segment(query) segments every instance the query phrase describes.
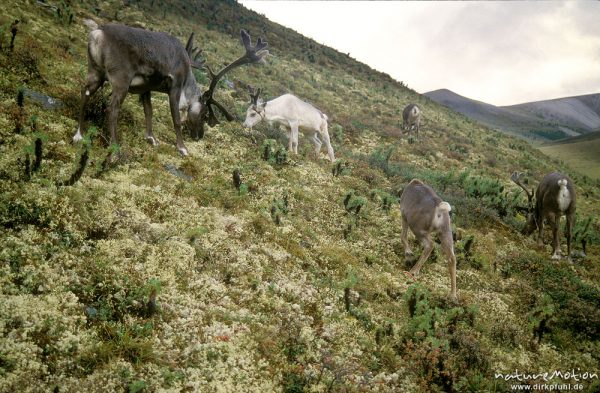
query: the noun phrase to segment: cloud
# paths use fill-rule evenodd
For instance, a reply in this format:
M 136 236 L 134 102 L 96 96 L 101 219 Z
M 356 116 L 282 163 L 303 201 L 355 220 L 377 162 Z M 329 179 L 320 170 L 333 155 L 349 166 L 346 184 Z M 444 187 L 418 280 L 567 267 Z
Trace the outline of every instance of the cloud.
M 244 5 L 264 14 L 273 20 L 352 56 L 421 92 L 442 88 L 447 88 L 468 97 L 499 105 L 600 92 L 600 24 L 596 21 L 600 12 L 600 2 L 294 2 L 244 2 Z

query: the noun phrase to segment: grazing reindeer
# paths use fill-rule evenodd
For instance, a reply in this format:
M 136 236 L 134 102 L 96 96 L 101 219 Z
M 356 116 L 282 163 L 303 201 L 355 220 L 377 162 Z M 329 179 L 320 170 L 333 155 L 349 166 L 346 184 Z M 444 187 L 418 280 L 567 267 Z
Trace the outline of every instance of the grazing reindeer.
M 400 207 L 402 215 L 402 228 L 401 239 L 405 248 L 405 255 L 412 255 L 408 241 L 408 232 L 409 228 L 424 247 L 421 257 L 410 271 L 411 275 L 418 275 L 422 266 L 428 258 L 434 247 L 434 243 L 430 237 L 431 233 L 438 233 L 440 238 L 442 249 L 448 261 L 449 272 L 451 280 L 451 292 L 450 296 L 453 301 L 457 301 L 456 282 L 456 259 L 453 248 L 453 238 L 449 213 L 451 209 L 450 205 L 439 197 L 432 188 L 417 179 L 413 179 L 403 191 L 400 200 Z
M 543 231 L 544 221 L 548 220 L 552 228 L 553 235 L 552 250 L 552 259 L 561 259 L 558 233 L 561 215 L 566 215 L 567 219 L 567 249 L 569 262 L 571 259 L 571 243 L 576 207 L 576 195 L 573 182 L 568 176 L 557 172 L 553 172 L 546 175 L 538 185 L 535 195 L 535 206 L 533 202 L 534 195 L 533 190 L 529 191 L 521 181 L 523 173 L 515 172 L 511 175 L 511 180 L 524 190 L 528 198 L 528 205 L 527 222 L 522 233 L 528 236 L 538 228 L 538 237 L 537 241 L 539 246 L 543 246 Z
M 416 129 L 416 135 L 418 140 L 421 115 L 421 112 L 419 108 L 416 104 L 409 104 L 404 108 L 403 113 L 403 129 L 408 130 L 409 134 L 414 126 Z
M 289 128 L 289 142 L 288 149 L 297 155 L 299 129 L 310 130 L 315 132 L 312 138 L 317 155 L 320 151 L 322 143 L 318 136 L 320 134 L 327 148 L 329 159 L 333 162 L 335 158 L 328 131 L 327 116 L 319 110 L 291 94 L 285 94 L 272 100 L 267 102 L 259 101 L 260 89 L 255 94 L 254 89 L 249 89 L 250 91 L 252 105 L 248 108 L 246 118 L 243 124 L 245 128 L 251 128 L 262 120 L 279 123 Z
M 234 118 L 212 96 L 218 81 L 227 71 L 242 64 L 260 62 L 267 53 L 267 44 L 260 37 L 255 47 L 251 47 L 250 36 L 242 29 L 241 38 L 246 50 L 244 55 L 226 67 L 216 75 L 207 67 L 212 80 L 209 89 L 202 95 L 191 68 L 203 68 L 203 62 L 197 59 L 201 51 L 193 47 L 194 34 L 192 33 L 185 48 L 179 40 L 166 33 L 149 31 L 118 24 L 109 24 L 99 27 L 94 21 L 86 20 L 86 24 L 93 30 L 89 33 L 88 50 L 88 71 L 86 83 L 82 90 L 82 101 L 79 119 L 79 127 L 72 139 L 76 142 L 81 140 L 84 128 L 84 109 L 90 97 L 108 80 L 112 87 L 112 93 L 108 116 L 108 124 L 111 135 L 111 143 L 117 143 L 116 127 L 119 110 L 128 92 L 139 94 L 144 108 L 146 128 L 146 139 L 153 145 L 158 144 L 152 132 L 152 117 L 151 92 L 156 91 L 168 94 L 171 114 L 176 134 L 177 148 L 182 155 L 188 154 L 182 138 L 181 121 L 187 119 L 194 137 L 199 138 L 203 136 L 205 122 L 212 126 L 218 122 L 211 106 L 215 105 L 230 122 Z

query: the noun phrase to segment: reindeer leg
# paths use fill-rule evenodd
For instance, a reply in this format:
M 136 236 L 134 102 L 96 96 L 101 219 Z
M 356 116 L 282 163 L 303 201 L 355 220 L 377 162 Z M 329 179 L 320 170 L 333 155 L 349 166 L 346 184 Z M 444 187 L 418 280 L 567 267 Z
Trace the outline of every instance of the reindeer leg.
M 298 139 L 299 135 L 298 124 L 297 122 L 292 122 L 291 124 L 292 144 L 293 152 L 294 154 L 298 154 Z
M 416 139 L 419 140 L 419 135 L 420 123 L 421 122 L 417 121 L 416 126 Z
M 420 234 L 420 238 L 424 249 L 422 254 L 417 263 L 413 267 L 409 272 L 414 276 L 419 275 L 420 270 L 422 266 L 429 257 L 434 247 L 434 243 L 431 239 L 429 234 Z
M 312 138 L 315 147 L 315 151 L 317 154 L 318 155 L 320 151 L 322 144 L 321 140 L 318 137 L 319 132 L 315 132 Z
M 288 138 L 288 150 L 289 152 L 293 152 L 293 127 L 291 123 L 289 123 Z
M 449 273 L 451 281 L 451 292 L 450 296 L 452 301 L 456 302 L 458 301 L 456 289 L 456 259 L 453 248 L 453 242 L 451 232 L 447 232 L 441 236 L 441 242 L 442 250 L 445 255 L 448 262 Z
M 128 90 L 129 82 L 123 83 L 118 83 L 122 81 L 115 82 L 109 79 L 112 87 L 111 104 L 110 102 L 108 121 L 108 126 L 110 131 L 111 139 L 111 144 L 115 144 L 118 143 L 119 139 L 117 135 L 116 129 L 119 111 L 127 94 Z
M 87 76 L 86 85 L 82 88 L 81 97 L 81 104 L 79 116 L 78 128 L 75 134 L 72 139 L 74 143 L 83 140 L 82 131 L 85 132 L 84 127 L 85 129 L 85 108 L 88 102 L 90 97 L 102 86 L 105 80 L 103 76 L 99 73 L 89 70 Z
M 142 102 L 145 116 L 146 134 L 145 136 L 147 141 L 154 146 L 158 145 L 157 141 L 153 135 L 152 128 L 152 114 L 151 93 L 149 92 L 141 94 L 140 99 Z
M 322 126 L 321 127 L 321 134 L 326 147 L 327 147 L 328 155 L 331 162 L 334 162 L 335 160 L 334 152 L 330 141 L 330 135 L 329 137 L 327 122 L 323 122 Z
M 176 134 L 176 142 L 178 150 L 182 156 L 188 156 L 188 151 L 184 144 L 182 135 L 180 114 L 179 111 L 179 101 L 181 93 L 181 88 L 172 88 L 169 93 L 169 101 L 171 113 L 172 118 Z
M 405 252 L 405 257 L 413 255 L 413 253 L 410 247 L 408 240 L 408 231 L 409 227 L 408 222 L 405 216 L 403 214 L 402 217 L 402 225 L 401 240 L 404 246 Z
M 572 233 L 574 214 L 572 213 L 567 213 L 567 226 L 566 230 L 567 246 L 568 258 L 569 262 L 572 262 L 571 251 L 571 247 Z
M 553 238 L 552 249 L 553 247 L 552 254 L 552 259 L 554 260 L 558 260 L 561 258 L 561 254 L 559 240 L 560 215 L 561 214 L 557 214 L 551 222 Z
M 543 242 L 543 230 L 545 218 L 546 217 L 542 216 L 540 217 L 540 221 L 538 224 L 538 237 L 537 241 L 538 247 L 543 247 L 544 243 Z

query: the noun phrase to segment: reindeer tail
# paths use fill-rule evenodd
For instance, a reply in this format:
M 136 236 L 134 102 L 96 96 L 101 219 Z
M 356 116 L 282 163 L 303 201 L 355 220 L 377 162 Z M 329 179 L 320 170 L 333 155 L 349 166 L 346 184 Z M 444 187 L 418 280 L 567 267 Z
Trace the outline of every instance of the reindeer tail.
M 450 223 L 444 219 L 446 218 L 451 210 L 451 205 L 447 202 L 441 202 L 436 206 L 432 224 L 433 228 L 439 229 L 444 228 L 445 224 L 446 225 Z
M 85 26 L 87 26 L 90 31 L 98 29 L 99 26 L 94 20 L 90 19 L 83 19 L 83 22 Z
M 449 212 L 451 211 L 451 207 L 449 203 L 447 202 L 441 202 L 436 208 L 437 211 L 445 211 Z

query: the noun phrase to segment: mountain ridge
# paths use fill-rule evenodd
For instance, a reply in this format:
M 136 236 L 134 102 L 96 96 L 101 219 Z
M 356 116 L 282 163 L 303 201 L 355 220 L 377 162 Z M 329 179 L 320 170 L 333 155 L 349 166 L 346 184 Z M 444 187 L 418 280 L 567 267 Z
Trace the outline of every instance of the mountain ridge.
M 435 101 L 486 125 L 492 128 L 530 141 L 543 142 L 568 138 L 596 131 L 600 126 L 600 94 L 590 94 L 530 102 L 504 106 L 497 106 L 463 96 L 448 89 L 439 89 L 424 93 L 424 95 Z

